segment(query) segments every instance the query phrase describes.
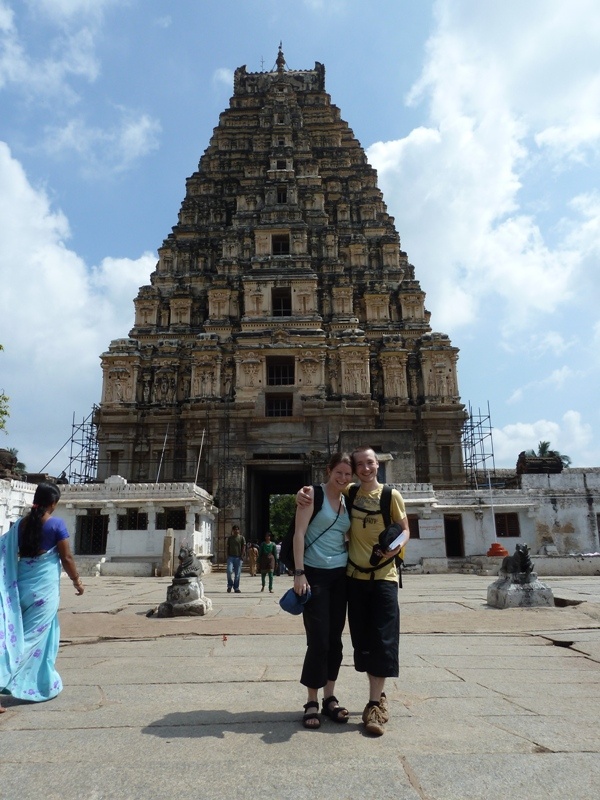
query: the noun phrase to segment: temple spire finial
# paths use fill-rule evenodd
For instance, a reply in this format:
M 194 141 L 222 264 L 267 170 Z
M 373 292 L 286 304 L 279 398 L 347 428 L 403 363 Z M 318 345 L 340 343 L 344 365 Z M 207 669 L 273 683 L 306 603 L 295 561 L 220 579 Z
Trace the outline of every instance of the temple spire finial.
M 282 41 L 280 41 L 279 46 L 277 58 L 276 60 L 277 70 L 280 73 L 284 71 L 285 63 L 285 59 L 283 54 L 282 45 Z

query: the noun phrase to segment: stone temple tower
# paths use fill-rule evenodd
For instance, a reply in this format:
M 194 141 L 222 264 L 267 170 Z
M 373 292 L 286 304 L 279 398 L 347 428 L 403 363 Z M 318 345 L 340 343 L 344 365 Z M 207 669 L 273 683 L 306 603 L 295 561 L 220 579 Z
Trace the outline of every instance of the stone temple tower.
M 440 488 L 464 484 L 460 434 L 466 414 L 459 396 L 456 368 L 458 352 L 445 334 L 432 332 L 424 294 L 409 262 L 363 149 L 325 90 L 325 69 L 319 62 L 312 70 L 288 70 L 280 47 L 274 71 L 249 73 L 244 66 L 235 70 L 234 93 L 194 174 L 188 179 L 177 223 L 158 250 L 159 259 L 150 285 L 141 287 L 135 302 L 135 322 L 128 338 L 114 340 L 102 355 L 103 391 L 98 415 L 99 480 L 118 473 L 132 482 L 195 481 L 212 493 L 220 509 L 219 545 L 235 520 L 248 535 L 258 539 L 268 525 L 268 495 L 295 491 L 303 483 L 320 479 L 330 452 L 369 443 L 379 452 L 388 482 L 430 482 Z

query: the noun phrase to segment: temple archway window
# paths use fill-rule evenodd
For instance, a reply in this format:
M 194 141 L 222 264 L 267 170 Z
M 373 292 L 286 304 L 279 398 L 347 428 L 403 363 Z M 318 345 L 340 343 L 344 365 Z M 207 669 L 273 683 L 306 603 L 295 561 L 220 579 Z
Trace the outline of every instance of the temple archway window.
M 109 475 L 118 475 L 119 473 L 120 453 L 117 449 L 112 451 L 108 451 L 109 471 Z
M 293 385 L 295 382 L 295 361 L 293 357 L 267 357 L 266 361 L 267 369 L 267 385 L 272 386 Z
M 277 317 L 292 316 L 291 291 L 290 287 L 284 287 L 282 288 L 272 288 L 272 316 Z
M 141 512 L 136 508 L 127 508 L 124 514 L 119 514 L 117 517 L 117 530 L 147 530 L 148 526 L 148 514 L 145 512 Z
M 284 170 L 287 168 L 287 164 L 286 160 L 280 159 L 279 158 L 276 162 L 276 168 L 279 170 Z
M 287 204 L 287 186 L 277 186 L 277 204 Z
M 416 539 L 420 538 L 419 523 L 419 519 L 418 515 L 412 514 L 407 515 L 409 525 L 410 537 L 412 539 Z
M 272 234 L 272 255 L 290 255 L 290 235 L 289 234 Z
M 271 395 L 267 394 L 265 397 L 265 408 L 267 417 L 292 417 L 292 395 L 281 395 L 283 394 Z
M 518 513 L 495 513 L 495 524 L 497 537 L 512 537 L 517 538 L 521 537 L 519 519 Z
M 168 508 L 163 512 L 158 512 L 156 515 L 156 530 L 166 530 L 169 528 L 176 530 L 186 530 L 186 513 L 185 508 Z

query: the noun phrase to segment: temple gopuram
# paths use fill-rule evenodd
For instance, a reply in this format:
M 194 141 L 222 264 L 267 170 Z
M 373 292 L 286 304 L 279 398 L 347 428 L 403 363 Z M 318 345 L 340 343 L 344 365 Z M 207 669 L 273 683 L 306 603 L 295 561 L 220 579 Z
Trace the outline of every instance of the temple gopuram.
M 235 71 L 234 92 L 194 173 L 188 179 L 177 222 L 159 248 L 156 269 L 135 300 L 135 322 L 128 338 L 116 339 L 102 355 L 103 391 L 96 419 L 99 448 L 98 480 L 117 474 L 132 482 L 195 482 L 212 494 L 219 509 L 217 555 L 222 558 L 223 541 L 235 522 L 249 538 L 260 539 L 267 528 L 269 495 L 294 492 L 302 484 L 321 480 L 330 452 L 369 443 L 379 452 L 383 479 L 392 483 L 428 483 L 441 490 L 464 485 L 461 437 L 465 411 L 459 395 L 456 366 L 459 353 L 446 334 L 433 332 L 424 293 L 407 258 L 365 152 L 325 90 L 325 68 L 318 61 L 312 70 L 289 70 L 280 47 L 273 71 L 249 72 L 242 66 Z

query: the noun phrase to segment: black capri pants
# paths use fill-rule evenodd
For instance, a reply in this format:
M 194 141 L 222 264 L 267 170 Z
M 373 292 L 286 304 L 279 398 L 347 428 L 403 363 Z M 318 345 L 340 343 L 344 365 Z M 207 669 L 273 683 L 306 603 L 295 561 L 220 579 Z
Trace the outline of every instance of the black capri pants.
M 301 684 L 309 688 L 322 688 L 330 681 L 336 681 L 338 676 L 343 654 L 342 633 L 345 625 L 347 601 L 346 596 L 346 568 L 324 569 L 316 568 L 305 565 L 305 574 L 311 589 L 311 598 L 304 608 L 303 619 L 306 632 L 307 646 L 301 677 Z
M 377 677 L 397 677 L 399 673 L 399 654 L 400 612 L 398 600 L 398 583 L 394 581 L 378 580 L 362 580 L 354 578 L 347 578 L 348 604 L 348 620 L 354 652 L 354 663 L 356 671 L 365 672 Z

